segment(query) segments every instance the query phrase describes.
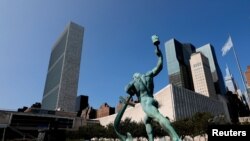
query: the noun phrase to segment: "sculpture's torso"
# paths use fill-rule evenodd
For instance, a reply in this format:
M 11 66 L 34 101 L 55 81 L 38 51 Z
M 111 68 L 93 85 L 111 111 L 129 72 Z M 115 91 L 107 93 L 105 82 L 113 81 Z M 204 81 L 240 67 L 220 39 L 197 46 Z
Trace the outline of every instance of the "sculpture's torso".
M 134 85 L 136 89 L 136 95 L 141 99 L 143 97 L 153 97 L 153 92 L 154 88 L 153 79 L 152 73 L 148 73 L 144 75 L 142 75 L 138 78 L 134 80 Z

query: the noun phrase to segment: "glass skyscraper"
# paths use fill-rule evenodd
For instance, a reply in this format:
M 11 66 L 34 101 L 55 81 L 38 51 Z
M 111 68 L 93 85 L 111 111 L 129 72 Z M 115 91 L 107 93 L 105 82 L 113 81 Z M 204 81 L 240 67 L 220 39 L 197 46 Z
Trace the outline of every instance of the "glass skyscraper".
M 191 69 L 189 62 L 192 53 L 199 52 L 201 52 L 204 56 L 208 58 L 211 71 L 214 85 L 215 85 L 215 89 L 217 94 L 224 94 L 226 93 L 226 89 L 222 73 L 218 64 L 214 49 L 212 45 L 211 44 L 207 44 L 199 48 L 195 49 L 195 48 L 192 44 L 182 43 L 181 43 L 175 39 L 171 39 L 165 43 L 165 47 L 167 62 L 167 66 L 169 78 L 169 83 L 173 84 L 173 85 L 186 88 L 194 91 Z
M 53 110 L 60 110 L 70 112 L 75 112 L 75 103 L 77 94 L 79 75 L 81 57 L 83 37 L 84 30 L 83 27 L 72 22 L 70 22 L 66 28 L 52 48 L 48 69 L 45 85 L 42 102 L 42 109 Z
M 175 39 L 171 39 L 165 43 L 165 48 L 167 60 L 167 66 L 169 78 L 169 83 L 170 83 L 176 86 L 183 87 L 188 89 L 193 90 L 193 83 L 191 74 L 191 70 L 190 66 L 189 61 L 191 54 L 195 52 L 195 47 L 191 44 L 183 44 L 178 41 Z

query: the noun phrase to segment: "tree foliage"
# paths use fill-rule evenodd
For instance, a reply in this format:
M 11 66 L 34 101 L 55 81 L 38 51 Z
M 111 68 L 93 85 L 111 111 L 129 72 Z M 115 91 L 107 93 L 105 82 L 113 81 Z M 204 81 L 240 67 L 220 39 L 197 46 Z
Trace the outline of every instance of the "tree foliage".
M 173 125 L 179 135 L 182 139 L 186 136 L 188 135 L 192 137 L 194 137 L 198 135 L 202 135 L 206 133 L 209 124 L 208 120 L 212 118 L 213 116 L 209 113 L 204 112 L 202 113 L 196 113 L 193 117 L 173 122 Z
M 199 135 L 205 134 L 207 130 L 208 124 L 208 120 L 212 118 L 213 116 L 209 113 L 196 113 L 193 117 L 173 122 L 172 125 L 178 134 L 182 139 L 186 136 L 188 135 L 192 137 Z M 114 126 L 112 122 L 105 127 L 99 124 L 90 125 L 82 127 L 77 131 L 72 131 L 68 132 L 68 138 L 75 139 L 79 138 L 90 139 L 95 137 L 98 138 L 112 138 L 116 140 L 117 136 L 114 130 Z M 138 138 L 143 137 L 147 138 L 147 135 L 144 123 L 142 122 L 136 123 L 138 122 L 133 121 L 129 118 L 128 118 L 123 121 L 121 121 L 119 128 L 119 132 L 125 135 L 129 131 L 133 137 Z M 157 137 L 162 137 L 168 135 L 157 122 L 153 121 L 152 120 L 153 132 L 154 136 Z

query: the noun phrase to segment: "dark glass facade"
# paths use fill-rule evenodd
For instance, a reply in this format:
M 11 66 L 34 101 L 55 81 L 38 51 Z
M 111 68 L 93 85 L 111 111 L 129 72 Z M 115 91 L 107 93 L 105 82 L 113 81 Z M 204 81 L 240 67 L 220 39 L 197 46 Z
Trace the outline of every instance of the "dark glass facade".
M 169 79 L 169 83 L 170 83 L 176 86 L 183 87 L 188 89 L 193 90 L 193 84 L 192 80 L 191 71 L 189 63 L 189 60 L 192 53 L 195 52 L 195 47 L 191 44 L 183 44 L 178 41 L 175 39 L 171 39 L 165 43 L 165 47 L 167 60 L 167 66 Z
M 80 115 L 82 111 L 83 110 L 89 106 L 88 100 L 88 96 L 82 95 L 78 96 L 77 96 L 76 100 L 76 104 L 75 111 L 76 111 L 78 116 L 80 116 Z

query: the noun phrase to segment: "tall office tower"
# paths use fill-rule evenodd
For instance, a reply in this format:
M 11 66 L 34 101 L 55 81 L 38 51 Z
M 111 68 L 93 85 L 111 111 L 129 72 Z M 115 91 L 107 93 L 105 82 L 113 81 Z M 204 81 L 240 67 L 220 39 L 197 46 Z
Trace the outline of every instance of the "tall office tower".
M 222 94 L 222 95 L 226 94 L 226 89 L 222 73 L 218 64 L 216 56 L 214 49 L 214 48 L 211 44 L 207 44 L 201 47 L 196 49 L 197 53 L 198 52 L 204 53 L 202 54 L 208 58 L 211 71 L 215 88 L 217 94 Z
M 176 86 L 183 87 L 188 89 L 193 90 L 193 85 L 192 80 L 191 71 L 189 63 L 189 60 L 192 53 L 195 52 L 195 47 L 191 44 L 183 44 L 178 41 L 175 39 L 171 39 L 165 43 L 165 47 L 167 60 L 167 66 L 169 78 L 169 82 L 174 85 Z
M 210 69 L 208 58 L 203 55 L 202 53 L 198 52 L 196 52 L 191 55 L 190 63 L 192 75 L 194 86 L 194 88 L 195 92 L 199 93 L 208 97 L 215 98 L 216 98 L 216 94 L 213 81 L 212 79 L 212 75 Z
M 48 69 L 43 96 L 42 103 L 42 109 L 55 110 L 60 110 L 68 112 L 75 112 L 75 103 L 77 94 L 79 75 L 81 57 L 83 37 L 84 30 L 83 27 L 72 22 L 70 22 L 66 28 L 52 48 Z
M 229 68 L 228 67 L 227 65 L 226 68 L 226 76 L 224 77 L 225 83 L 227 90 L 232 92 L 235 93 L 237 92 L 237 87 L 234 79 L 231 73 L 230 72 Z

